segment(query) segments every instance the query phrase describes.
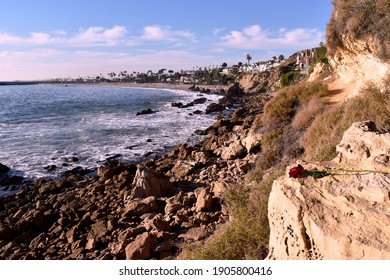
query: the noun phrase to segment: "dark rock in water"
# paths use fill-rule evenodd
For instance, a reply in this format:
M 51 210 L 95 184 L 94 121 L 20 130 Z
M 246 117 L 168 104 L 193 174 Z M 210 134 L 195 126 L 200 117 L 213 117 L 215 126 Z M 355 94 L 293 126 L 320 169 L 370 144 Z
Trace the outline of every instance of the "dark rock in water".
M 83 176 L 87 174 L 92 172 L 92 170 L 83 168 L 84 167 L 79 166 L 67 171 L 66 171 L 63 173 L 65 177 L 68 176 L 72 175 Z
M 171 103 L 172 108 L 173 107 L 176 107 L 181 108 L 184 104 L 181 102 L 175 102 Z
M 57 167 L 56 165 L 49 165 L 44 168 L 48 171 L 54 171 L 58 168 Z
M 207 100 L 207 98 L 203 97 L 202 98 L 198 98 L 193 101 L 194 104 L 204 104 Z
M 197 135 L 207 135 L 207 130 L 196 130 L 194 133 Z
M 224 110 L 225 108 L 225 107 L 219 104 L 215 103 L 212 103 L 208 105 L 206 109 L 205 113 L 208 114 L 215 112 L 220 112 Z
M 148 143 L 152 142 L 152 139 L 147 139 L 146 142 L 150 142 Z
M 106 157 L 106 161 L 111 161 L 118 158 L 122 156 L 121 154 L 117 154 L 112 156 L 111 156 L 107 158 Z
M 75 156 L 71 156 L 73 157 L 69 157 L 63 158 L 64 162 L 67 163 L 78 162 L 79 160 L 79 158 Z
M 23 182 L 24 178 L 20 176 L 11 176 L 7 177 L 1 180 L 0 183 L 2 185 L 4 185 L 19 184 Z
M 149 108 L 150 109 L 143 110 L 139 112 L 136 113 L 137 117 L 138 115 L 151 114 L 156 112 L 154 111 L 153 110 Z
M 154 153 L 152 152 L 148 152 L 143 155 L 144 157 L 148 157 L 152 155 Z
M 9 167 L 0 163 L 0 175 L 3 174 L 9 173 L 7 172 L 11 169 Z
M 188 90 L 192 91 L 195 90 L 195 85 L 193 85 L 189 87 Z
M 186 108 L 191 107 L 195 105 L 194 102 L 190 102 L 180 107 L 181 108 Z
M 203 114 L 203 112 L 199 110 L 197 110 L 192 113 L 194 114 Z
M 79 161 L 78 157 L 72 156 L 74 157 L 71 157 L 72 162 L 78 162 Z

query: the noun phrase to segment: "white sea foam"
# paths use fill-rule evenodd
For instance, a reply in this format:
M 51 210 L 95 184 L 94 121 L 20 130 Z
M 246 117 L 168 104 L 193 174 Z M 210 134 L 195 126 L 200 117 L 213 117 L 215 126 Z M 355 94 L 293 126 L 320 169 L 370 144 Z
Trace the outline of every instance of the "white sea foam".
M 6 96 L 12 100 L 12 106 L 0 105 L 0 134 L 0 162 L 12 168 L 12 173 L 29 177 L 44 177 L 57 176 L 63 172 L 77 166 L 88 168 L 94 168 L 99 165 L 109 157 L 120 154 L 119 160 L 128 161 L 137 161 L 145 159 L 144 154 L 158 155 L 177 144 L 187 142 L 192 144 L 200 137 L 192 133 L 197 129 L 205 129 L 215 121 L 213 116 L 201 114 L 191 114 L 196 110 L 204 111 L 209 103 L 218 101 L 219 96 L 213 95 L 204 95 L 209 100 L 204 104 L 196 104 L 192 107 L 186 108 L 178 108 L 170 106 L 172 102 L 178 102 L 187 103 L 199 97 L 195 93 L 181 90 L 145 89 L 101 87 L 80 87 L 33 86 L 29 87 L 13 87 L 14 91 L 0 92 L 0 98 Z M 136 112 L 151 107 L 156 113 L 145 115 L 135 116 Z M 50 173 L 44 168 L 49 165 L 57 165 L 56 171 Z M 23 100 L 31 100 L 24 104 Z

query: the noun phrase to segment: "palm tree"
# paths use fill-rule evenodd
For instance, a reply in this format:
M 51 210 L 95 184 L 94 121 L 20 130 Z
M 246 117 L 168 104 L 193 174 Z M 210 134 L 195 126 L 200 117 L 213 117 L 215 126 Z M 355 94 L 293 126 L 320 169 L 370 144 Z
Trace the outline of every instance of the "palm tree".
M 250 61 L 252 60 L 252 56 L 251 58 L 250 54 L 247 54 L 246 56 L 247 64 L 250 65 Z

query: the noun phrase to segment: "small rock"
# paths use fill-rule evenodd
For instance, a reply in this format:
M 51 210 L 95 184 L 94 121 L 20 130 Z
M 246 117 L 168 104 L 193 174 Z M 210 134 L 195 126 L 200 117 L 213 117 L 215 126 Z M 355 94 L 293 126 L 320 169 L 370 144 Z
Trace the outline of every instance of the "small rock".
M 149 108 L 150 109 L 143 110 L 139 112 L 136 113 L 137 117 L 139 115 L 151 114 L 156 112 L 154 111 L 153 110 Z

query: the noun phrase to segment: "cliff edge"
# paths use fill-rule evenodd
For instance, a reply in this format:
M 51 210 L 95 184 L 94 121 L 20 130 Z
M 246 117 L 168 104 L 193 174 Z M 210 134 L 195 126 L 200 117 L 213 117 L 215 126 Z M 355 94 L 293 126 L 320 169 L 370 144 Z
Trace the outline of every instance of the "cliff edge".
M 330 64 L 334 70 L 334 80 L 329 84 L 330 89 L 341 91 L 340 95 L 334 97 L 333 101 L 343 101 L 348 98 L 357 95 L 361 87 L 369 82 L 381 86 L 383 78 L 390 72 L 390 36 L 388 30 L 390 23 L 390 2 L 386 0 L 370 1 L 372 0 L 355 0 L 349 1 L 341 0 L 333 1 L 334 9 L 327 27 L 327 38 L 328 59 Z
M 287 174 L 274 181 L 268 204 L 268 216 L 270 224 L 270 242 L 268 259 L 390 259 L 390 166 L 389 162 L 390 150 L 390 133 L 382 133 L 376 129 L 375 124 L 371 122 L 359 122 L 352 125 L 345 133 L 341 142 L 338 146 L 338 155 L 334 162 L 324 164 L 314 163 L 301 163 L 306 171 L 297 178 L 292 178 Z M 326 170 L 322 178 L 313 178 L 314 170 Z M 290 171 L 291 166 L 286 169 Z

